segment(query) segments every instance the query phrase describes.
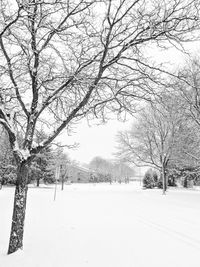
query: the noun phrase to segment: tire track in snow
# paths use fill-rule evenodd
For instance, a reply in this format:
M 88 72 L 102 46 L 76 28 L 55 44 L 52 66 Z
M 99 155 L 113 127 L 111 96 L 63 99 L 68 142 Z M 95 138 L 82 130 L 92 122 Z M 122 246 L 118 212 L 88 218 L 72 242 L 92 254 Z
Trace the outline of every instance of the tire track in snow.
M 193 247 L 199 250 L 200 250 L 200 239 L 195 238 L 181 232 L 175 230 L 171 228 L 145 218 L 138 215 L 137 216 L 138 221 L 149 227 L 159 231 L 176 238 L 177 239 L 187 244 L 188 245 Z

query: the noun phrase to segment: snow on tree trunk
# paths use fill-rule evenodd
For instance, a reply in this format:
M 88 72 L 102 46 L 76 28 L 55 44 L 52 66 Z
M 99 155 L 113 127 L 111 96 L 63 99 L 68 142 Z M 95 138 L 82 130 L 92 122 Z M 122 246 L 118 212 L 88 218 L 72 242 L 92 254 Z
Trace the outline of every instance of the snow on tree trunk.
M 25 163 L 20 163 L 22 164 L 18 167 L 17 180 L 15 191 L 14 204 L 12 222 L 10 237 L 8 252 L 8 254 L 10 254 L 18 250 L 23 248 L 23 238 L 24 228 L 25 214 L 26 206 L 27 192 L 28 188 L 27 183 L 28 169 Z

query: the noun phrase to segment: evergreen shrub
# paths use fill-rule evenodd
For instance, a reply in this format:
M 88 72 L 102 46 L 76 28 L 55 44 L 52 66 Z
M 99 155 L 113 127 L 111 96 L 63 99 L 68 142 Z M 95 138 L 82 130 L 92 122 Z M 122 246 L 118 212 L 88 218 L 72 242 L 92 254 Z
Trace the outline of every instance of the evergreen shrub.
M 152 169 L 148 170 L 147 171 L 144 176 L 143 181 L 143 187 L 146 188 L 154 188 L 156 184 L 155 183 L 153 175 L 153 172 L 150 170 Z

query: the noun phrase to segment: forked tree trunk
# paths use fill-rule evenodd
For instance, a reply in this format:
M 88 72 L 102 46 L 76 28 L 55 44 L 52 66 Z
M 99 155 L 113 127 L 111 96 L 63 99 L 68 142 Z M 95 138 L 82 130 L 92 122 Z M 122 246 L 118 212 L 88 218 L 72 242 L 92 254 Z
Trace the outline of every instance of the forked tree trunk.
M 19 167 L 18 165 L 17 181 L 15 190 L 14 203 L 13 211 L 12 222 L 10 237 L 8 252 L 8 254 L 10 254 L 18 250 L 23 248 L 23 243 L 24 223 L 25 219 L 26 203 L 28 186 L 27 185 L 28 169 L 26 164 L 25 163 L 21 163 Z

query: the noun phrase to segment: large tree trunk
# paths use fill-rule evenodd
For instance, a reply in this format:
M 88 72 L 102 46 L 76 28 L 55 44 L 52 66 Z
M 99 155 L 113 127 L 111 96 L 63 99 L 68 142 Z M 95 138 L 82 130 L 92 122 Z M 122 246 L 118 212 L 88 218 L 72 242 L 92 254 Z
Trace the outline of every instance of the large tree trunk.
M 18 250 L 23 248 L 23 241 L 24 225 L 25 217 L 26 203 L 28 186 L 27 185 L 28 169 L 26 163 L 22 162 L 19 167 L 18 165 L 17 181 L 15 191 L 14 204 L 12 222 L 10 237 L 8 252 L 8 254 L 10 254 Z

